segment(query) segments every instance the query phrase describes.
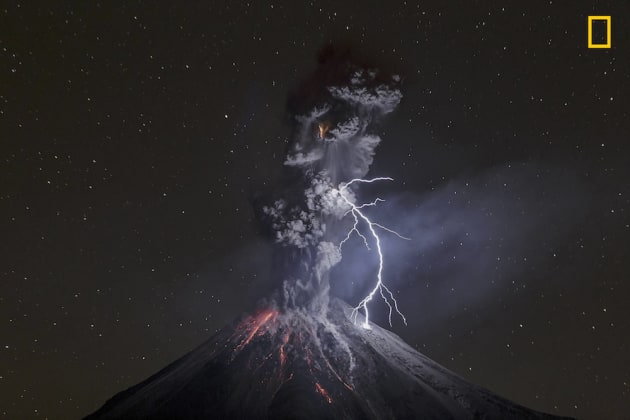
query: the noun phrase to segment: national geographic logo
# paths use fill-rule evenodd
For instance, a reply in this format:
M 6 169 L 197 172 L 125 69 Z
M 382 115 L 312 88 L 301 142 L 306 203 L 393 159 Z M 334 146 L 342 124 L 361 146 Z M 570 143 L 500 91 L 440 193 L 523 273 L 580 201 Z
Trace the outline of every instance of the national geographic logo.
M 611 16 L 588 16 L 588 49 L 611 49 Z

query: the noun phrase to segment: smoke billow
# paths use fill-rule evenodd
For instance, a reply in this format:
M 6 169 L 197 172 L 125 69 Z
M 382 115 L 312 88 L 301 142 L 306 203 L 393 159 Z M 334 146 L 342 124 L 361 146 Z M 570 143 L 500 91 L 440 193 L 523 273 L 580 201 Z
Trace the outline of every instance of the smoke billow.
M 543 267 L 554 267 L 555 252 L 561 253 L 562 245 L 579 225 L 593 222 L 586 217 L 590 212 L 588 199 L 597 194 L 579 182 L 579 177 L 571 170 L 546 164 L 521 162 L 500 165 L 472 174 L 466 174 L 445 182 L 434 189 L 423 193 L 395 192 L 385 195 L 386 205 L 371 210 L 374 218 L 388 221 L 390 227 L 412 238 L 410 242 L 398 240 L 395 236 L 385 235 L 381 238 L 386 255 L 385 277 L 390 289 L 406 291 L 398 300 L 416 326 L 423 330 L 443 325 L 443 321 L 469 307 L 483 308 L 496 301 L 497 294 L 532 292 L 544 283 L 561 281 Z M 366 263 L 359 239 L 344 249 L 344 260 L 331 272 L 332 294 L 347 299 L 357 294 L 358 285 L 336 280 L 364 276 L 375 269 L 375 262 Z M 384 318 L 375 315 L 375 322 L 387 322 Z M 548 177 L 555 179 L 553 184 L 547 182 Z
M 402 95 L 396 86 L 400 80 L 398 76 L 392 76 L 388 85 L 377 79 L 377 71 L 348 67 L 351 72 L 345 86 L 327 86 L 323 103 L 316 104 L 306 115 L 295 116 L 296 125 L 295 136 L 284 165 L 297 167 L 307 176 L 323 175 L 336 185 L 344 181 L 365 176 L 372 162 L 375 149 L 381 140 L 379 136 L 372 133 L 374 122 L 384 115 L 393 111 L 401 100 Z
M 325 313 L 328 300 L 330 270 L 342 260 L 339 244 L 348 231 L 348 217 L 356 200 L 354 186 L 345 188 L 342 196 L 339 189 L 346 183 L 367 174 L 377 146 L 381 140 L 374 130 L 381 118 L 395 109 L 403 96 L 399 90 L 400 76 L 383 74 L 377 69 L 356 64 L 346 55 L 326 54 L 314 74 L 290 100 L 293 134 L 284 164 L 286 168 L 286 188 L 272 204 L 264 206 L 262 211 L 272 230 L 275 242 L 280 246 L 282 272 L 276 274 L 282 277 L 282 304 L 292 308 L 308 308 L 311 313 Z

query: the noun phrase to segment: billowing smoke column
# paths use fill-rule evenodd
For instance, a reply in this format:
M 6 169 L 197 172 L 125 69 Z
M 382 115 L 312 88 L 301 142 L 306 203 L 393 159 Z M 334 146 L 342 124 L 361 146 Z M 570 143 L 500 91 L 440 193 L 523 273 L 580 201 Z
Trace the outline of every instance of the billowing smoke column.
M 211 413 L 218 418 L 332 418 L 346 419 L 369 418 L 385 419 L 402 418 L 544 418 L 475 387 L 418 353 L 393 334 L 369 323 L 369 306 L 374 299 L 382 299 L 389 308 L 389 322 L 394 314 L 407 322 L 382 274 L 387 255 L 382 248 L 381 234 L 407 239 L 373 219 L 368 212 L 384 200 L 358 200 L 360 185 L 392 182 L 390 177 L 366 177 L 380 139 L 374 132 L 374 125 L 400 103 L 399 77 L 383 75 L 370 67 L 351 65 L 345 60 L 337 59 L 316 72 L 315 83 L 300 89 L 299 102 L 311 104 L 293 115 L 295 132 L 285 162 L 286 175 L 275 199 L 266 199 L 270 205 L 257 207 L 268 221 L 278 247 L 275 263 L 282 286 L 279 294 L 264 302 L 256 313 L 244 317 L 233 327 L 223 329 L 200 347 L 145 381 L 115 396 L 93 418 L 189 418 Z M 338 299 L 329 299 L 329 277 L 331 269 L 342 260 L 342 252 L 351 238 L 365 246 L 366 258 L 378 261 L 378 268 L 370 275 L 353 279 L 364 284 L 369 292 L 352 307 Z M 369 331 L 355 327 L 360 318 Z M 405 217 L 408 222 L 427 218 Z
M 369 218 L 364 210 L 384 200 L 377 199 L 371 202 L 358 203 L 356 189 L 360 184 L 392 180 L 387 178 L 364 179 L 372 162 L 376 147 L 382 139 L 374 132 L 374 126 L 382 117 L 395 109 L 403 96 L 397 87 L 400 77 L 380 74 L 378 70 L 361 68 L 346 62 L 335 63 L 334 79 L 320 87 L 315 102 L 305 112 L 294 116 L 295 128 L 291 145 L 284 163 L 295 186 L 269 206 L 263 208 L 264 214 L 270 219 L 276 242 L 284 246 L 285 265 L 292 268 L 283 273 L 282 302 L 286 307 L 306 309 L 312 314 L 325 316 L 328 301 L 330 269 L 342 259 L 342 245 L 354 234 L 363 240 L 367 251 L 375 250 L 379 261 L 378 271 L 373 278 L 360 281 L 372 281 L 374 285 L 353 311 L 353 318 L 356 323 L 359 309 L 365 314 L 364 326 L 369 327 L 368 304 L 377 295 L 388 304 L 390 325 L 393 310 L 406 322 L 391 291 L 386 286 L 382 274 L 384 262 L 379 233 L 400 235 Z

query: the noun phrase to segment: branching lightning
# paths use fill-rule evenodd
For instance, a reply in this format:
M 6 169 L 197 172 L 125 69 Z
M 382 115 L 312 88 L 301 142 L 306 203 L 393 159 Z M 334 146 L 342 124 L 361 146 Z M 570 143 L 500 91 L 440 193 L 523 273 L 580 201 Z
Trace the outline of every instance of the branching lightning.
M 344 239 L 339 243 L 339 252 L 344 244 L 354 232 L 362 239 L 367 249 L 370 250 L 368 239 L 361 231 L 359 227 L 362 220 L 367 227 L 369 234 L 374 240 L 379 260 L 379 265 L 377 275 L 377 282 L 374 287 L 370 292 L 352 311 L 351 318 L 356 325 L 356 322 L 359 311 L 362 307 L 365 315 L 365 320 L 363 324 L 363 328 L 369 328 L 369 320 L 368 303 L 373 299 L 378 291 L 389 309 L 389 323 L 392 327 L 392 314 L 394 309 L 401 318 L 406 326 L 407 324 L 406 318 L 399 309 L 396 300 L 391 291 L 383 282 L 382 277 L 384 256 L 382 252 L 380 238 L 375 228 L 378 228 L 396 235 L 401 239 L 410 240 L 391 229 L 370 220 L 361 210 L 367 207 L 375 206 L 384 200 L 378 198 L 371 202 L 365 203 L 358 205 L 346 194 L 349 186 L 355 183 L 372 183 L 378 181 L 393 181 L 393 179 L 388 177 L 379 177 L 370 179 L 363 179 L 355 178 L 346 183 L 342 183 L 336 191 L 339 195 L 350 208 L 346 214 L 351 213 L 354 219 L 354 223 Z

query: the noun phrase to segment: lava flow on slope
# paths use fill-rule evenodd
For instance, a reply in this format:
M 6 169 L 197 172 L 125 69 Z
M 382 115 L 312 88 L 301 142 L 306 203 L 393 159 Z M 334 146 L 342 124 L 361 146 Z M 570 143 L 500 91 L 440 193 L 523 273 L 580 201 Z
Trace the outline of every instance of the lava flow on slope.
M 360 328 L 351 321 L 352 308 L 340 300 L 332 299 L 326 318 L 318 318 L 297 309 L 283 312 L 270 307 L 233 324 L 194 350 L 143 382 L 115 396 L 86 419 L 387 419 L 416 418 L 431 419 L 468 419 L 555 418 L 522 407 L 468 382 L 414 350 L 394 334 L 373 324 L 371 329 Z

